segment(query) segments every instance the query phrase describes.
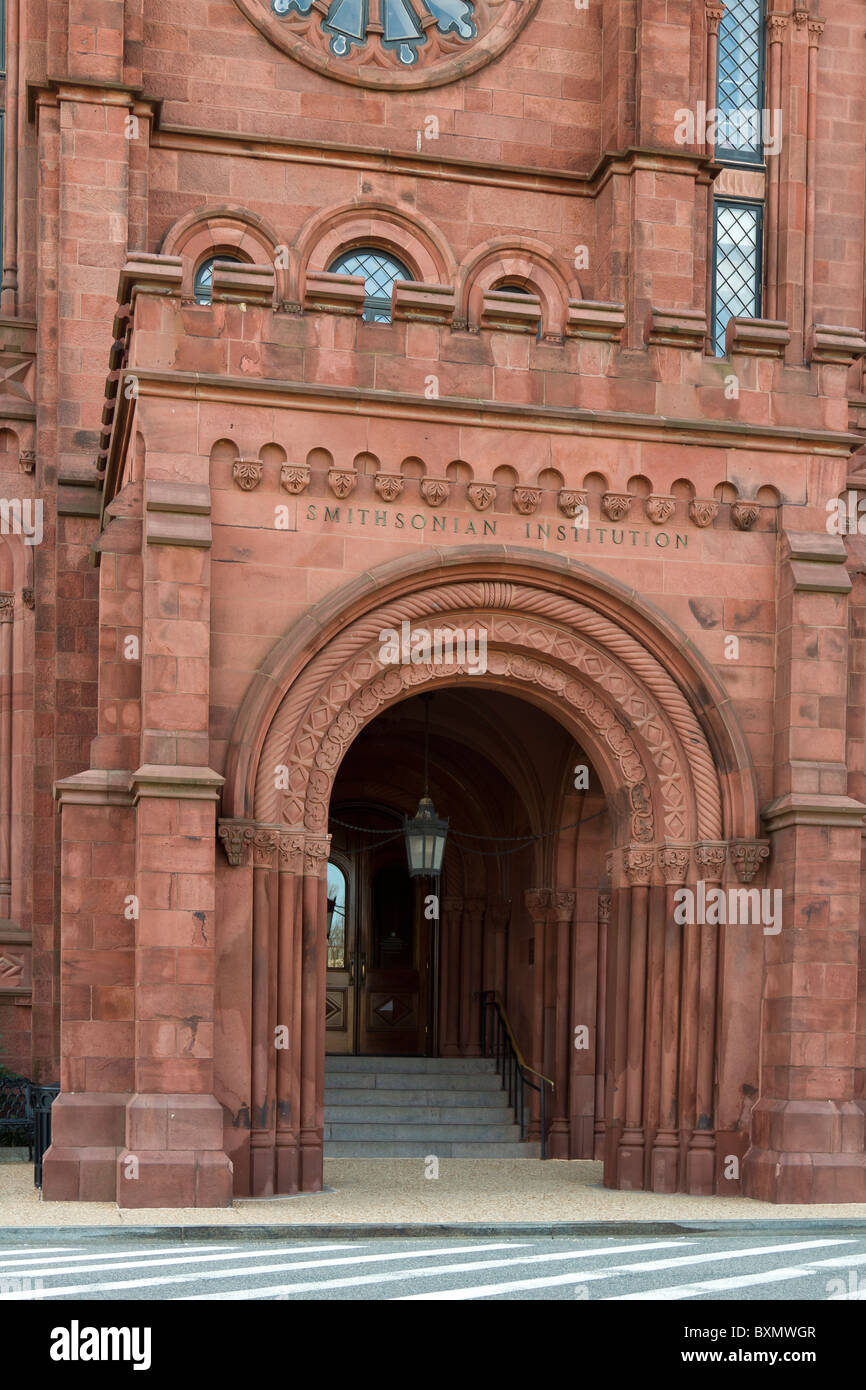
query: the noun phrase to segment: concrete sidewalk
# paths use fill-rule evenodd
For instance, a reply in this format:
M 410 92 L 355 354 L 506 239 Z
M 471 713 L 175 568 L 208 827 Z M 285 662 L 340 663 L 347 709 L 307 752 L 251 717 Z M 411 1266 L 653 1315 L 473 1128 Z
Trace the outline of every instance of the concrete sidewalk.
M 866 1219 L 866 1204 L 824 1205 L 775 1205 L 738 1197 L 705 1198 L 607 1190 L 602 1185 L 602 1163 L 591 1161 L 440 1159 L 438 1178 L 426 1178 L 424 1159 L 336 1159 L 324 1161 L 327 1192 L 291 1197 L 236 1200 L 231 1209 L 163 1209 L 119 1210 L 114 1203 L 43 1202 L 33 1183 L 30 1163 L 0 1165 L 0 1228 L 170 1227 L 226 1227 L 384 1224 L 618 1222 L 755 1222 Z

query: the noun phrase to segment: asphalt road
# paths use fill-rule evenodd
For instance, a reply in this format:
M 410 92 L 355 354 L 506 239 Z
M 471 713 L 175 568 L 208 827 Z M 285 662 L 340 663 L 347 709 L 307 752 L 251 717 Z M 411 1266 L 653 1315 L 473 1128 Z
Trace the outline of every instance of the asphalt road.
M 546 1238 L 406 1238 L 303 1241 L 287 1233 L 285 1240 L 201 1240 L 159 1240 L 131 1234 L 65 1243 L 10 1241 L 0 1242 L 0 1301 L 99 1300 L 377 1300 L 426 1301 L 509 1300 L 710 1301 L 866 1299 L 866 1236 L 861 1225 L 848 1231 L 836 1225 L 831 1233 L 775 1234 L 765 1228 L 750 1234 L 691 1233 L 666 1237 Z

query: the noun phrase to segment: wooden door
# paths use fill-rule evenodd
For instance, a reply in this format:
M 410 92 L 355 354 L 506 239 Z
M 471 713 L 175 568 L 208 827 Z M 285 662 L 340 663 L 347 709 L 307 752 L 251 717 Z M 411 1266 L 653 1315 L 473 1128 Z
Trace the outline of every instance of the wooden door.
M 338 1055 L 355 1052 L 355 1034 L 357 995 L 355 976 L 356 937 L 355 908 L 356 893 L 351 859 L 332 852 L 327 872 L 327 889 L 330 924 L 328 935 L 328 951 L 325 1006 L 326 1020 L 326 1052 Z
M 398 856 L 371 856 L 360 935 L 358 1052 L 375 1055 L 426 1055 L 430 1041 L 428 1013 L 430 961 L 420 882 L 409 877 L 401 843 Z

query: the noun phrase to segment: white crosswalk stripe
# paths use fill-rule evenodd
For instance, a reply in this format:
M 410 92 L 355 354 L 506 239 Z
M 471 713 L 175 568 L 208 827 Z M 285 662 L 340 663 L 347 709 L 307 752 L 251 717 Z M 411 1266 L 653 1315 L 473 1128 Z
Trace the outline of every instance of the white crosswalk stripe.
M 808 1268 L 797 1267 L 777 1269 L 758 1273 L 740 1275 L 662 1288 L 657 1288 L 638 1293 L 611 1295 L 609 1301 L 647 1300 L 651 1301 L 685 1299 L 709 1293 L 733 1290 L 803 1278 L 814 1272 Z
M 13 1270 L 36 1264 L 47 1266 L 55 1264 L 71 1264 L 75 1262 L 102 1260 L 134 1260 L 138 1265 L 144 1252 L 140 1250 L 108 1251 L 103 1254 L 93 1251 L 81 1254 L 52 1255 L 46 1259 L 42 1252 L 35 1256 L 31 1251 L 28 1258 L 19 1260 L 9 1268 Z M 231 1246 L 209 1244 L 200 1246 L 184 1246 L 184 1257 L 169 1256 L 170 1259 L 189 1258 L 210 1258 L 210 1252 L 232 1250 Z M 50 1270 L 46 1268 L 45 1272 L 64 1273 L 64 1270 Z M 0 1259 L 5 1259 L 7 1252 L 0 1252 Z M 150 1251 L 154 1255 L 163 1253 L 158 1251 Z M 213 1258 L 225 1258 L 214 1254 Z
M 34 1255 L 33 1247 L 19 1249 L 21 1250 L 11 1249 L 0 1246 L 0 1257 L 4 1260 L 15 1257 L 28 1257 L 32 1259 L 40 1258 L 44 1255 L 49 1255 L 61 1251 L 68 1253 L 71 1251 L 82 1249 L 78 1246 L 66 1247 L 43 1247 L 40 1252 L 39 1256 Z
M 180 1264 L 199 1263 L 226 1260 L 252 1260 L 261 1258 L 262 1252 L 258 1250 L 247 1252 L 231 1248 L 225 1254 L 188 1254 L 145 1259 L 133 1252 L 127 1252 L 122 1259 L 118 1258 L 108 1263 L 53 1268 L 46 1266 L 34 1268 L 18 1265 L 10 1267 L 9 1274 L 21 1270 L 29 1277 L 46 1277 L 108 1271 L 115 1269 L 162 1267 Z M 311 1253 L 310 1246 L 296 1245 L 276 1249 L 269 1252 L 273 1256 L 307 1253 Z M 333 1243 L 311 1247 L 313 1251 L 334 1250 Z M 335 1248 L 347 1249 L 352 1247 L 344 1244 Z M 109 1256 L 95 1256 L 101 1260 L 108 1260 Z M 163 1279 L 153 1279 L 151 1283 L 161 1283 Z M 95 1258 L 78 1256 L 77 1259 Z
M 486 1269 L 508 1267 L 566 1259 L 596 1258 L 600 1255 L 611 1255 L 644 1248 L 667 1248 L 679 1242 L 669 1241 L 640 1246 L 635 1245 L 587 1251 L 572 1251 L 513 1257 L 506 1259 L 470 1262 L 432 1267 L 428 1269 L 403 1270 L 381 1274 L 298 1284 L 285 1284 L 263 1288 L 255 1288 L 193 1296 L 184 1295 L 182 1301 L 222 1300 L 279 1297 L 286 1294 L 399 1281 L 418 1278 L 441 1277 Z M 607 1274 L 594 1274 L 593 1278 L 607 1277 Z
M 243 1277 L 243 1271 L 229 1270 L 200 1270 L 183 1274 L 164 1274 L 158 1277 L 132 1280 L 112 1280 L 107 1282 L 16 1291 L 0 1295 L 0 1301 L 27 1301 L 54 1297 L 65 1298 L 83 1293 L 101 1292 L 107 1290 L 122 1290 L 196 1282 L 207 1279 L 227 1279 Z M 297 1269 L 321 1268 L 336 1265 L 357 1265 L 375 1262 L 426 1258 L 487 1250 L 522 1248 L 523 1242 L 501 1242 L 467 1246 L 455 1251 L 451 1249 L 438 1249 L 413 1252 L 400 1251 L 347 1257 L 336 1260 L 299 1261 L 281 1264 L 266 1264 L 256 1269 L 256 1275 L 287 1272 Z M 33 1271 L 28 1271 L 28 1277 L 34 1277 Z M 295 1253 L 303 1253 L 300 1247 Z

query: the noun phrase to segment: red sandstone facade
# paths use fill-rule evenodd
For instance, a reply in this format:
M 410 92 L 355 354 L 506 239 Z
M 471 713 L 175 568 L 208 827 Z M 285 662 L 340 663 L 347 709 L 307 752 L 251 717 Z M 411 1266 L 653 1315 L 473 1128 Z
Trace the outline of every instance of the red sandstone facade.
M 827 502 L 863 492 L 866 6 L 838 0 L 824 12 L 770 0 L 766 22 L 767 105 L 784 113 L 782 152 L 751 168 L 726 166 L 702 134 L 678 144 L 675 113 L 713 100 L 722 5 L 695 0 L 549 0 L 476 6 L 477 41 L 428 35 L 413 64 L 368 40 L 373 59 L 335 53 L 321 30 L 254 0 L 191 6 L 178 0 L 7 0 L 0 450 L 2 496 L 43 502 L 39 544 L 6 526 L 0 540 L 0 1049 L 9 1066 L 60 1086 L 42 1195 L 143 1206 L 228 1205 L 232 1197 L 321 1187 L 325 1052 L 388 1049 L 373 993 L 360 997 L 327 959 L 325 865 L 340 862 L 359 915 L 378 866 L 345 826 L 416 809 L 422 775 L 423 693 L 431 693 L 431 796 L 451 822 L 438 917 L 402 985 L 403 1024 L 389 1050 L 477 1056 L 481 990 L 499 990 L 530 1064 L 556 1081 L 548 1143 L 554 1158 L 604 1158 L 607 1185 L 803 1202 L 866 1201 L 866 933 L 861 890 L 866 734 L 864 541 L 828 530 Z M 761 318 L 732 318 L 723 357 L 710 351 L 713 200 L 758 199 L 764 210 Z M 674 894 L 699 884 L 782 892 L 781 928 L 678 924 Z M 403 624 L 486 632 L 487 668 L 474 676 L 456 662 L 382 663 L 380 632 Z M 387 324 L 365 320 L 363 280 L 329 271 L 343 251 L 382 247 L 405 267 Z M 211 303 L 195 302 L 196 271 L 215 257 Z M 480 856 L 470 836 L 513 849 Z

